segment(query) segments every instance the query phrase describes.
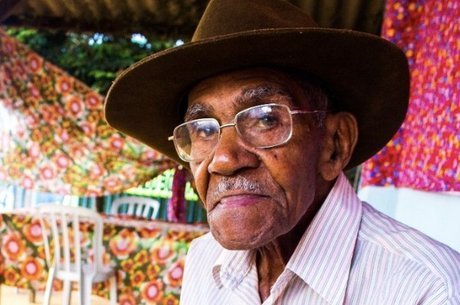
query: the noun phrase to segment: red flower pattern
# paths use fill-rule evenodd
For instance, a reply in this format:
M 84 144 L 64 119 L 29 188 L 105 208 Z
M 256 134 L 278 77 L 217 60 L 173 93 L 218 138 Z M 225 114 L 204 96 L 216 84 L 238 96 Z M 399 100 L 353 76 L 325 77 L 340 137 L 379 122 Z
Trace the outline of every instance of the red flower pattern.
M 129 225 L 112 223 L 108 217 L 104 225 L 103 240 L 105 246 L 104 261 L 116 267 L 117 273 L 119 304 L 131 305 L 136 304 L 160 304 L 177 305 L 179 300 L 185 256 L 191 240 L 207 232 L 206 228 L 199 230 L 195 227 L 189 227 L 185 225 L 157 223 L 148 221 L 132 220 Z M 36 290 L 44 290 L 47 274 L 42 236 L 42 230 L 38 217 L 19 214 L 2 214 L 0 218 L 0 236 L 2 236 L 2 254 L 0 258 L 0 269 L 7 285 L 30 288 Z M 80 229 L 83 234 L 81 242 L 83 248 L 89 249 L 92 241 L 92 226 L 82 225 Z M 108 283 L 93 285 L 93 293 L 104 297 L 108 296 Z M 54 286 L 56 290 L 62 289 L 62 281 L 55 281 Z M 171 231 L 182 231 L 182 234 L 171 234 Z M 143 232 L 155 232 L 155 234 L 140 234 Z M 163 259 L 160 263 L 154 260 L 159 258 Z M 88 253 L 88 257 L 92 257 L 93 253 Z M 120 247 L 121 240 L 124 246 Z
M 460 1 L 456 0 L 435 1 L 413 0 L 388 0 L 386 4 L 386 8 L 382 32 L 382 36 L 401 47 L 408 58 L 411 75 L 411 88 L 409 108 L 404 124 L 389 144 L 374 157 L 362 165 L 362 186 L 370 185 L 404 187 L 427 191 L 460 191 L 460 43 Z

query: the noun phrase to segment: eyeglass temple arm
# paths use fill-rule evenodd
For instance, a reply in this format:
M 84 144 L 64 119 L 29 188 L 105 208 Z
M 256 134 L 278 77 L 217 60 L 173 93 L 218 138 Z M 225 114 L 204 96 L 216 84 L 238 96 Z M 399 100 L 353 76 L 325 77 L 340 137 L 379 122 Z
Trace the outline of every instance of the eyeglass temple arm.
M 298 109 L 300 110 L 290 110 L 290 113 L 293 114 L 305 114 L 322 113 L 326 113 L 326 111 L 322 110 L 313 110 L 315 111 L 302 110 Z

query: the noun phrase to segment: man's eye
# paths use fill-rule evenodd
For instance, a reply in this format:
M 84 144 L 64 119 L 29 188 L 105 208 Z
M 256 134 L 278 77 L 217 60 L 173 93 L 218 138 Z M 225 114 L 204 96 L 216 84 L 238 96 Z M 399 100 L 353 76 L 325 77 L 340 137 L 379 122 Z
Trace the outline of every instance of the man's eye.
M 213 124 L 197 123 L 192 129 L 191 136 L 196 139 L 207 139 L 212 137 L 218 132 L 216 128 Z
M 254 127 L 261 129 L 269 129 L 277 127 L 279 125 L 280 121 L 279 117 L 275 115 L 268 113 L 257 118 L 255 123 L 256 123 Z
M 196 130 L 197 137 L 198 136 L 202 138 L 206 138 L 211 136 L 215 133 L 215 129 L 213 128 L 207 127 L 203 127 Z

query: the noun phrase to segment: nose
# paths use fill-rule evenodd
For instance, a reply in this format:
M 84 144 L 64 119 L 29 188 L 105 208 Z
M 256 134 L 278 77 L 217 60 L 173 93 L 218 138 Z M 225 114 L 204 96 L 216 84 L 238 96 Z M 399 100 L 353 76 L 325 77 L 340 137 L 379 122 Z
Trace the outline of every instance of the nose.
M 226 127 L 234 126 L 234 124 L 226 124 L 221 127 L 221 132 L 220 137 L 211 157 L 211 160 L 208 166 L 208 173 L 228 176 L 233 174 L 244 168 L 254 168 L 258 166 L 260 161 L 257 155 L 239 136 L 235 128 L 223 128 Z

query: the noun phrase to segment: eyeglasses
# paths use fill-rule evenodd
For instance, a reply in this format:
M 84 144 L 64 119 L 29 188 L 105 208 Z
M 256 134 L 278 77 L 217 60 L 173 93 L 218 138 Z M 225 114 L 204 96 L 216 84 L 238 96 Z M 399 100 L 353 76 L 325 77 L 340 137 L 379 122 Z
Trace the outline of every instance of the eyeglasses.
M 173 140 L 177 153 L 182 160 L 188 162 L 198 162 L 203 160 L 212 153 L 218 143 L 222 128 L 234 126 L 238 134 L 242 140 L 256 148 L 271 148 L 282 145 L 289 141 L 292 135 L 292 115 L 297 114 L 322 114 L 326 111 L 291 110 L 287 105 L 279 104 L 262 104 L 242 110 L 235 115 L 233 122 L 221 125 L 215 118 L 204 118 L 189 121 L 177 126 L 168 140 Z

